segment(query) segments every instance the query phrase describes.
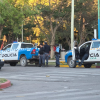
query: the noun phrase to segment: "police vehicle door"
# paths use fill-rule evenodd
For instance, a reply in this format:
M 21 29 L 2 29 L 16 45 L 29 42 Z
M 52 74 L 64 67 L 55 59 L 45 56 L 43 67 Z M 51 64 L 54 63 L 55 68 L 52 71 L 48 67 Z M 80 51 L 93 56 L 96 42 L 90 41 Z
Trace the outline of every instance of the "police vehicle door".
M 4 59 L 4 60 L 8 60 L 9 58 L 11 46 L 11 44 L 9 44 L 3 48 L 0 52 L 0 57 Z
M 18 43 L 14 43 L 13 42 L 12 47 L 10 51 L 10 60 L 18 60 L 18 50 L 19 44 Z
M 86 51 L 85 50 L 86 47 L 90 46 L 91 49 L 91 42 L 86 42 L 80 46 L 79 49 L 80 54 L 80 58 L 81 60 L 84 55 Z M 88 58 L 84 60 L 84 62 L 88 62 L 90 60 L 89 57 Z M 89 55 L 90 53 L 90 48 L 89 50 Z M 81 61 L 80 59 L 79 61 Z
M 90 61 L 92 61 L 93 63 L 93 61 L 97 62 L 100 61 L 100 41 L 93 41 L 92 44 L 90 51 Z

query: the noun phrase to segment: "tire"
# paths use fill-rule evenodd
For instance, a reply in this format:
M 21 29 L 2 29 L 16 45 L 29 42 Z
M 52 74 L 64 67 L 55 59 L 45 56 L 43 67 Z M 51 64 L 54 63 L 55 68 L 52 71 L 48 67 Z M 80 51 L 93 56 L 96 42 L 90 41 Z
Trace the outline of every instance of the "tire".
M 1 66 L 0 69 L 1 71 Z
M 72 57 L 69 57 L 68 60 L 68 64 L 70 68 L 76 68 L 76 62 L 72 60 Z
M 16 66 L 17 63 L 16 62 L 12 62 L 11 64 L 10 62 L 10 66 Z
M 91 68 L 91 65 L 93 64 L 84 64 L 84 67 L 87 68 Z
M 21 66 L 25 67 L 27 64 L 27 60 L 25 56 L 24 56 L 20 58 L 20 62 Z

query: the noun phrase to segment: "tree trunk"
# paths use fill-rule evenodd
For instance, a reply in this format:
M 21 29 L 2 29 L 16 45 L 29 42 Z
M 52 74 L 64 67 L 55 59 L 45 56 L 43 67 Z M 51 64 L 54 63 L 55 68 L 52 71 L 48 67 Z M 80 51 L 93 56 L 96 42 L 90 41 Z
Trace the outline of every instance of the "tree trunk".
M 54 54 L 53 47 L 55 47 L 51 45 L 51 59 L 54 58 Z
M 82 26 L 81 25 L 80 36 L 80 41 L 79 46 L 83 43 L 85 42 L 85 18 L 82 17 L 82 18 L 81 22 L 82 20 L 81 24 Z
M 55 57 L 54 56 L 54 50 L 53 50 L 55 43 L 55 33 L 52 33 L 51 42 L 51 58 Z
M 2 33 L 3 29 L 3 26 L 0 26 L 0 40 L 1 38 Z

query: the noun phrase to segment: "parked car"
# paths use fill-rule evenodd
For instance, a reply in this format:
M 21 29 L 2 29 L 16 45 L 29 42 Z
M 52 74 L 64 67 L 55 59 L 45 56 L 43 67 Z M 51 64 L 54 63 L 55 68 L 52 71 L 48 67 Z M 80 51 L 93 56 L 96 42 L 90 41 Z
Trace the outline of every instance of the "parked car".
M 88 46 L 90 46 L 89 52 L 89 56 L 84 60 L 83 64 L 85 68 L 90 68 L 92 64 L 99 63 L 100 63 L 100 40 L 98 39 L 93 39 L 92 41 L 88 41 L 84 43 L 78 47 L 77 48 L 75 47 L 74 46 L 73 50 L 70 50 L 66 53 L 65 58 L 65 62 L 68 63 L 69 67 L 71 68 L 75 68 L 77 64 L 78 65 L 81 61 L 83 56 L 84 56 L 85 52 L 85 48 Z
M 39 59 L 38 52 L 39 54 L 39 49 L 35 47 L 34 46 L 32 43 L 17 42 L 16 43 L 12 43 L 7 45 L 1 50 L 0 51 L 0 55 L 1 59 L 4 59 L 4 63 L 7 63 L 11 65 L 12 66 L 16 66 L 17 63 L 20 62 L 21 66 L 25 66 L 29 63 L 35 63 L 36 65 L 39 64 Z

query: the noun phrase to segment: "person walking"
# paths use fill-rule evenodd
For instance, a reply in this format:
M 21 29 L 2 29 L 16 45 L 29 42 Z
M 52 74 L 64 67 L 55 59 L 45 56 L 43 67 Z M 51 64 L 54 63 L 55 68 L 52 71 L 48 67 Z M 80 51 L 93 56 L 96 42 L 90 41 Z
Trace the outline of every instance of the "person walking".
M 46 66 L 48 66 L 48 62 L 50 55 L 50 50 L 51 52 L 50 46 L 46 43 L 48 42 L 44 42 L 45 46 L 44 44 L 44 53 L 46 62 Z
M 44 62 L 45 64 L 44 59 L 44 48 L 42 42 L 40 45 L 39 55 L 40 53 L 39 58 L 39 67 L 42 67 L 40 66 L 44 67 Z
M 55 56 L 56 60 L 56 66 L 54 67 L 59 67 L 59 61 L 60 53 L 60 49 L 58 44 L 56 44 Z

